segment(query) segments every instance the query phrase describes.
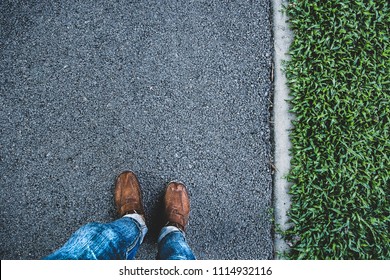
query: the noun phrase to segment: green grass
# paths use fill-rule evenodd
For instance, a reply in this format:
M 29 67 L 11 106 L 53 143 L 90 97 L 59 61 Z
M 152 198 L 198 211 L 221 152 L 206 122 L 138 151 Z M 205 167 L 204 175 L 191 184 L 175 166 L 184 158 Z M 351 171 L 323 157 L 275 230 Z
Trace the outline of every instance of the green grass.
M 290 0 L 286 11 L 290 19 L 290 26 L 294 33 L 294 40 L 290 48 L 291 59 L 286 64 L 286 72 L 292 97 L 291 110 L 296 116 L 291 133 L 292 149 L 292 166 L 287 179 L 294 184 L 291 186 L 292 204 L 289 214 L 290 220 L 293 226 L 285 232 L 285 239 L 292 248 L 287 257 L 293 259 L 390 259 L 390 166 L 389 161 L 390 153 L 389 124 L 390 106 L 390 54 L 389 41 L 390 13 L 388 0 L 362 0 L 358 1 L 344 0 L 331 1 L 315 0 Z

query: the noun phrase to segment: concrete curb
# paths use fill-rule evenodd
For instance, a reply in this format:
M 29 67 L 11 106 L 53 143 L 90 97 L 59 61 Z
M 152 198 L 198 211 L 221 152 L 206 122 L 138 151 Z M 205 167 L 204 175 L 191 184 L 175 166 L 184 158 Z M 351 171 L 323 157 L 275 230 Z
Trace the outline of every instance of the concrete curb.
M 273 106 L 274 124 L 274 156 L 275 164 L 274 187 L 274 195 L 275 223 L 283 230 L 288 229 L 288 221 L 287 212 L 290 207 L 290 197 L 288 193 L 290 185 L 285 178 L 289 171 L 291 158 L 289 152 L 291 145 L 289 138 L 289 131 L 292 127 L 291 121 L 293 120 L 293 116 L 289 111 L 289 106 L 286 100 L 289 100 L 289 90 L 287 84 L 287 80 L 282 70 L 282 62 L 288 59 L 287 53 L 293 38 L 292 32 L 289 28 L 287 22 L 287 16 L 281 12 L 282 7 L 288 4 L 288 0 L 272 0 L 273 14 L 274 52 L 274 102 Z M 275 259 L 281 259 L 280 254 L 289 250 L 289 246 L 285 243 L 280 234 L 276 232 L 274 237 Z

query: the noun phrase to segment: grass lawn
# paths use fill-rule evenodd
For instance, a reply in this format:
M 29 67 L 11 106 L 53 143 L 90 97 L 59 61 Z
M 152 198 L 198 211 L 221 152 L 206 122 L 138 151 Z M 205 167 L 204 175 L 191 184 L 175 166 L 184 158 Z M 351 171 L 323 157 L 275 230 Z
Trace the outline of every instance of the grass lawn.
M 291 134 L 292 148 L 292 166 L 287 179 L 294 184 L 291 188 L 292 204 L 289 214 L 292 227 L 284 233 L 291 250 L 287 257 L 293 259 L 390 259 L 390 140 L 389 136 L 390 128 L 390 50 L 389 45 L 390 9 L 388 0 L 334 0 L 330 1 L 314 0 L 290 0 L 286 12 L 290 18 L 290 26 L 294 33 L 294 40 L 290 48 L 291 59 L 286 63 L 286 73 L 292 97 L 291 110 L 296 116 Z

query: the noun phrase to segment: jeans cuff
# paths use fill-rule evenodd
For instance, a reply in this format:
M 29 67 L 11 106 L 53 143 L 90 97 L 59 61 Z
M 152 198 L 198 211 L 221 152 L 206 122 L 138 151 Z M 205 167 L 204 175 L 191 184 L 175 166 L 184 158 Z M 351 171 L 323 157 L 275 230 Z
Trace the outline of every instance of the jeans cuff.
M 135 213 L 133 214 L 128 214 L 122 217 L 125 217 L 130 218 L 136 221 L 140 226 L 141 231 L 142 235 L 140 240 L 140 244 L 142 243 L 145 236 L 148 231 L 148 229 L 145 222 L 144 218 L 140 215 Z
M 158 239 L 158 243 L 159 242 L 166 236 L 170 233 L 173 232 L 177 231 L 183 234 L 183 236 L 185 236 L 184 232 L 183 232 L 176 227 L 174 226 L 165 226 L 165 228 L 164 226 L 160 232 Z

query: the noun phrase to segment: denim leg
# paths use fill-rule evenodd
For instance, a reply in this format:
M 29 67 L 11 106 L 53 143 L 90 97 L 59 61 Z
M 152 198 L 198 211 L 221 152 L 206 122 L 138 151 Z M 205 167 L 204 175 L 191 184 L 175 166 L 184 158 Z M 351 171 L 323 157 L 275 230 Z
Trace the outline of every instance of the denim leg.
M 78 229 L 62 247 L 44 259 L 82 259 L 86 260 L 107 259 L 133 259 L 147 231 L 146 225 L 138 214 L 132 214 L 123 217 L 111 223 L 90 223 Z
M 158 240 L 158 254 L 157 258 L 161 260 L 194 260 L 196 259 L 192 251 L 187 243 L 185 238 L 185 234 L 177 228 L 173 226 L 166 226 L 168 227 L 163 227 L 160 233 Z

